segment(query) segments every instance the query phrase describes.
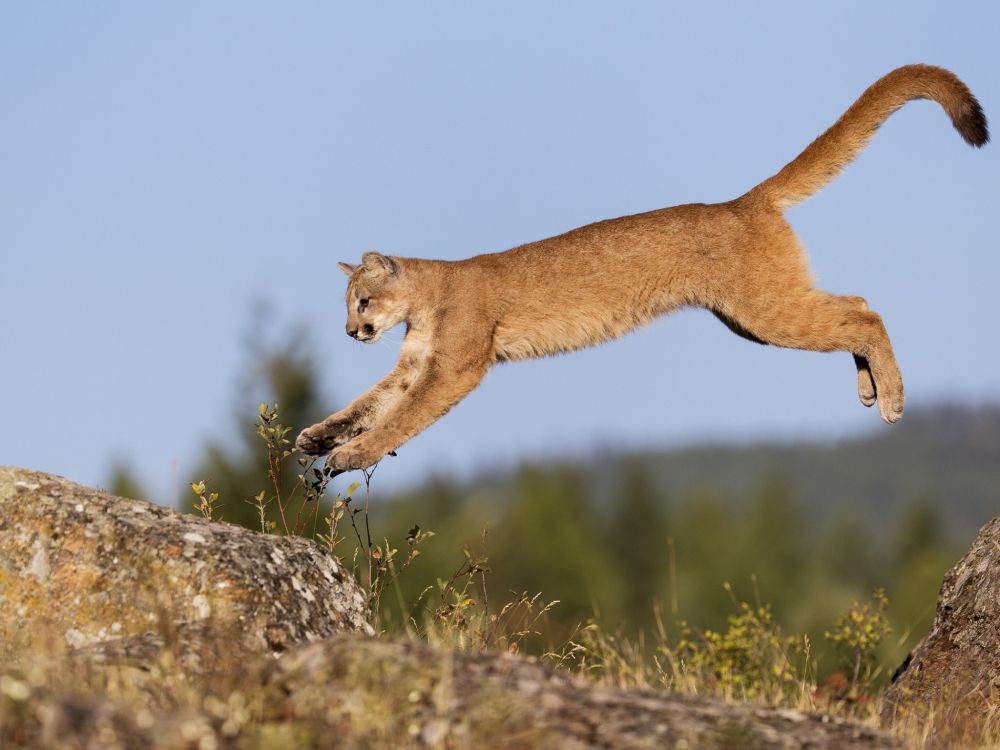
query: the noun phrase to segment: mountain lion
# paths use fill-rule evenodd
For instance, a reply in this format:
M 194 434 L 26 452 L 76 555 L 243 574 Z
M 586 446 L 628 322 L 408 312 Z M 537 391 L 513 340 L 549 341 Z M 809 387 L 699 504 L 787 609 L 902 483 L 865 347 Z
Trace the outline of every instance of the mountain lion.
M 975 96 L 953 73 L 939 67 L 911 65 L 896 69 L 869 87 L 837 122 L 780 171 L 737 199 L 725 203 L 683 205 L 591 224 L 539 242 L 454 262 L 396 257 L 366 251 L 359 265 L 338 264 L 347 276 L 347 333 L 362 342 L 376 342 L 388 328 L 407 324 L 398 364 L 384 379 L 344 408 L 299 434 L 295 445 L 309 455 L 329 454 L 326 463 L 338 471 L 368 467 L 434 422 L 477 386 L 493 363 L 567 352 L 613 339 L 682 306 L 706 307 L 736 334 L 759 343 L 816 351 L 846 351 L 854 355 L 860 400 L 866 407 L 878 403 L 882 418 L 890 424 L 900 419 L 904 405 L 903 383 L 882 318 L 861 297 L 835 295 L 815 288 L 802 246 L 781 211 L 813 195 L 855 158 L 885 120 L 910 99 L 933 99 L 941 105 L 964 140 L 977 148 L 988 141 L 987 121 Z

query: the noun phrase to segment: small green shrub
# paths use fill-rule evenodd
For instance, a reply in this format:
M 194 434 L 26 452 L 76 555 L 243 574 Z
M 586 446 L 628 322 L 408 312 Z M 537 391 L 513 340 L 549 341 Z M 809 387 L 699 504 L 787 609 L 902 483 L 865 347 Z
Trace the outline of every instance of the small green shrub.
M 870 600 L 862 604 L 855 602 L 853 606 L 839 616 L 833 629 L 825 631 L 824 637 L 835 646 L 841 671 L 832 673 L 827 679 L 821 692 L 831 699 L 852 702 L 867 702 L 874 683 L 882 671 L 877 662 L 877 651 L 884 638 L 892 632 L 886 613 L 889 602 L 884 590 L 880 588 L 875 590 Z
M 764 700 L 770 703 L 786 702 L 789 697 L 796 698 L 801 691 L 800 685 L 810 678 L 806 666 L 809 650 L 808 640 L 803 636 L 785 636 L 774 620 L 770 605 L 754 605 L 739 601 L 736 612 L 727 617 L 727 628 L 721 632 L 709 629 L 699 632 L 693 631 L 686 623 L 682 623 L 681 638 L 673 649 L 672 664 L 682 664 L 688 683 L 692 677 L 711 693 L 748 700 Z M 659 650 L 666 654 L 666 645 Z

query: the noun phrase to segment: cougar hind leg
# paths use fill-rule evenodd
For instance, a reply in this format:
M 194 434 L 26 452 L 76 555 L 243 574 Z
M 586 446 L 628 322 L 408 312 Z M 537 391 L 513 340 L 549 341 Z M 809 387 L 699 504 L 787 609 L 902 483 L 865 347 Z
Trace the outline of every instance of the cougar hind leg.
M 861 403 L 868 408 L 876 403 L 877 393 L 875 383 L 867 358 L 854 354 L 854 359 L 858 377 L 858 393 Z M 850 295 L 836 297 L 851 309 L 870 310 L 867 302 L 863 297 Z
M 859 297 L 840 297 L 812 288 L 798 290 L 783 290 L 781 296 L 766 294 L 743 296 L 728 301 L 726 313 L 717 314 L 729 327 L 747 338 L 782 347 L 816 351 L 846 351 L 852 353 L 858 366 L 859 395 L 863 403 L 878 401 L 881 417 L 891 424 L 901 419 L 904 403 L 903 384 L 889 338 L 881 318 Z
M 861 403 L 867 407 L 873 406 L 876 400 L 876 392 L 875 385 L 868 362 L 863 356 L 853 355 L 858 377 L 858 393 Z M 734 319 L 718 311 L 712 311 L 714 315 L 734 333 L 745 339 L 765 346 L 768 342 L 762 340 L 743 327 Z M 868 309 L 866 301 L 860 297 L 840 297 L 846 304 L 859 309 Z

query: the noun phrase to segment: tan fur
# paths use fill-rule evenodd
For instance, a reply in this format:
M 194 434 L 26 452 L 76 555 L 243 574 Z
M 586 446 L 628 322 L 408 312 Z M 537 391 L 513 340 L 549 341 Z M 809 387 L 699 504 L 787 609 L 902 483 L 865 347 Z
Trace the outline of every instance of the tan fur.
M 566 352 L 610 340 L 684 305 L 708 308 L 737 334 L 761 343 L 808 350 L 852 352 L 857 366 L 859 399 L 868 407 L 876 402 L 885 421 L 896 422 L 904 410 L 903 384 L 882 318 L 861 297 L 833 295 L 815 288 L 802 246 L 780 211 L 817 191 L 857 155 L 885 119 L 908 100 L 927 97 L 940 103 L 967 142 L 981 147 L 988 139 L 985 117 L 969 89 L 948 70 L 922 65 L 900 67 L 871 86 L 829 130 L 782 170 L 741 197 L 727 203 L 684 205 L 592 224 L 543 241 L 456 262 L 390 257 L 369 251 L 359 266 L 339 265 L 349 276 L 347 332 L 364 341 L 376 341 L 385 330 L 405 321 L 407 329 L 398 364 L 389 375 L 347 407 L 301 433 L 296 443 L 303 452 L 319 455 L 332 450 L 326 462 L 339 470 L 368 467 L 444 414 L 479 383 L 493 363 Z

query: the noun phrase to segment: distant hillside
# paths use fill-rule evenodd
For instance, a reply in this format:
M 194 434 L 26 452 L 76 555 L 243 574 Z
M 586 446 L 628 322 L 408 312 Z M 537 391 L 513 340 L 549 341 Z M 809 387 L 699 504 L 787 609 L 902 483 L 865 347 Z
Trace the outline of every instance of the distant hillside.
M 533 467 L 543 473 L 569 470 L 583 474 L 590 497 L 603 496 L 621 479 L 627 467 L 640 466 L 662 501 L 677 502 L 694 494 L 710 493 L 737 507 L 744 505 L 763 484 L 775 480 L 785 483 L 810 518 L 820 522 L 834 516 L 853 515 L 876 529 L 892 528 L 902 510 L 921 501 L 934 506 L 946 526 L 943 531 L 954 541 L 969 540 L 984 523 L 1000 513 L 1000 406 L 978 407 L 943 405 L 926 410 L 911 409 L 899 425 L 840 441 L 805 440 L 731 444 L 715 443 L 673 449 L 601 454 L 580 459 L 545 462 Z M 499 501 L 520 470 L 508 474 L 478 477 L 457 491 L 467 497 L 487 491 L 492 502 Z M 406 493 L 410 498 L 433 490 L 429 486 Z
M 934 505 L 947 523 L 947 534 L 970 538 L 986 522 L 1000 513 L 1000 407 L 980 408 L 943 406 L 910 412 L 897 426 L 871 434 L 834 442 L 774 442 L 745 445 L 704 445 L 681 449 L 610 457 L 615 462 L 638 460 L 666 497 L 678 498 L 697 490 L 711 490 L 736 503 L 747 498 L 760 484 L 775 476 L 790 483 L 794 493 L 818 519 L 845 508 L 882 527 L 896 518 L 902 508 L 922 499 Z

